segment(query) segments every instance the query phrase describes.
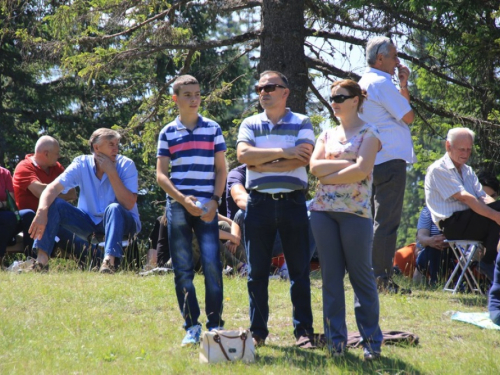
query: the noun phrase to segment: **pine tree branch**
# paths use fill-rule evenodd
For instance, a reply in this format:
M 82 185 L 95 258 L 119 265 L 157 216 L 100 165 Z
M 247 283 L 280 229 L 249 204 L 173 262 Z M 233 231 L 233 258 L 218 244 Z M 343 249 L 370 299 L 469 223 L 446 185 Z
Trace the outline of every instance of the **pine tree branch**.
M 329 112 L 330 114 L 330 118 L 334 120 L 338 125 L 339 122 L 338 120 L 335 116 L 333 110 L 331 106 L 328 102 L 329 101 L 325 100 L 316 88 L 310 78 L 308 78 L 308 84 L 309 88 L 318 99 L 325 107 Z

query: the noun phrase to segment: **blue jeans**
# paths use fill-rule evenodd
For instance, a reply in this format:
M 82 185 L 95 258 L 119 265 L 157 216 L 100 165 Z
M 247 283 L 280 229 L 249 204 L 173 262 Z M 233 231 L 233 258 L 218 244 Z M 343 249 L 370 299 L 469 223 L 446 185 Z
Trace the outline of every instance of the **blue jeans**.
M 184 320 L 184 328 L 187 329 L 194 325 L 199 324 L 198 319 L 200 315 L 200 310 L 193 281 L 195 272 L 193 260 L 192 243 L 193 230 L 199 243 L 201 260 L 205 281 L 205 307 L 207 318 L 206 329 L 225 326 L 222 319 L 223 303 L 222 265 L 219 248 L 219 232 L 217 216 L 210 222 L 206 222 L 197 216 L 193 216 L 178 202 L 167 199 L 167 205 L 166 210 L 170 253 L 174 270 L 174 277 L 176 293 L 179 307 Z
M 88 254 L 88 240 L 79 238 L 64 228 L 60 227 L 57 236 L 59 241 L 56 246 L 70 253 L 82 261 L 85 261 Z M 28 256 L 32 256 L 33 240 L 31 239 L 28 231 L 35 215 L 34 211 L 27 209 L 19 211 L 22 221 L 25 255 Z M 98 257 L 102 259 L 102 252 L 96 251 L 99 253 Z
M 435 285 L 441 276 L 445 275 L 449 268 L 449 258 L 450 260 L 449 248 L 443 250 L 439 250 L 431 247 L 425 247 L 419 254 L 416 261 L 418 269 L 424 276 L 429 272 L 430 280 L 430 284 Z
M 245 225 L 245 238 L 249 271 L 247 283 L 250 303 L 250 310 L 251 332 L 264 339 L 269 335 L 267 324 L 269 315 L 268 296 L 268 286 L 273 247 L 278 232 L 283 245 L 283 250 L 288 269 L 291 284 L 290 289 L 293 312 L 294 335 L 298 337 L 313 333 L 313 320 L 311 306 L 310 279 L 309 228 L 304 192 L 298 191 L 286 194 L 281 198 L 275 201 L 270 194 L 251 191 L 248 198 L 247 208 L 244 221 Z
M 105 234 L 105 255 L 109 255 L 121 258 L 123 256 L 122 241 L 124 236 L 131 236 L 135 234 L 137 230 L 135 221 L 131 213 L 118 203 L 112 203 L 105 209 L 103 220 L 97 224 L 93 222 L 89 215 L 60 198 L 56 198 L 50 207 L 48 213 L 48 222 L 42 240 L 34 240 L 34 248 L 43 250 L 50 256 L 54 247 L 56 235 L 60 233 L 60 227 L 69 231 L 71 238 L 73 233 L 82 239 L 86 240 L 91 234 Z
M 316 211 L 311 213 L 311 225 L 317 245 L 322 271 L 322 280 L 324 329 L 328 347 L 332 351 L 340 351 L 346 348 L 348 336 L 347 332 L 344 284 L 345 271 L 348 270 L 351 283 L 355 293 L 355 314 L 357 326 L 362 337 L 362 345 L 369 348 L 374 352 L 380 352 L 381 345 L 383 336 L 379 326 L 379 299 L 374 275 L 371 263 L 372 259 L 371 249 L 373 235 L 372 220 L 349 213 Z
M 495 265 L 494 274 L 494 279 L 491 287 L 489 293 L 488 305 L 488 309 L 490 314 L 490 318 L 495 324 L 500 325 L 500 251 L 497 256 Z
M 235 215 L 233 221 L 239 225 L 241 230 L 241 243 L 245 244 L 246 243 L 244 235 L 245 231 L 244 221 L 245 211 L 240 209 L 239 209 Z M 308 212 L 309 222 L 309 244 L 310 256 L 311 260 L 314 256 L 317 256 L 317 251 L 315 241 L 312 232 L 310 224 L 310 212 Z M 279 234 L 277 234 L 275 240 L 273 247 L 273 258 L 283 253 L 283 246 Z

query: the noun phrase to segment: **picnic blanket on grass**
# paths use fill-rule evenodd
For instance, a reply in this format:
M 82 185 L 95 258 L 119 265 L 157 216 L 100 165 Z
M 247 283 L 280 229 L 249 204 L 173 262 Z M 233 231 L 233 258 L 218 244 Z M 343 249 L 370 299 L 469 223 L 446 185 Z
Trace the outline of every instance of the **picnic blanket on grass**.
M 489 316 L 489 312 L 475 313 L 471 313 L 455 312 L 451 317 L 452 320 L 462 321 L 463 322 L 468 323 L 487 329 L 491 329 L 500 330 L 500 326 L 492 322 Z

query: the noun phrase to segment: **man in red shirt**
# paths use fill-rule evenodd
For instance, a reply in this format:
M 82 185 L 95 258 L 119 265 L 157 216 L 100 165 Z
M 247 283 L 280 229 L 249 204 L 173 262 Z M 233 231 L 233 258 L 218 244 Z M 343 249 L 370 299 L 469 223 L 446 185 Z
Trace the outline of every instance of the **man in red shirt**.
M 64 171 L 64 167 L 58 162 L 60 155 L 60 147 L 58 141 L 54 138 L 50 136 L 41 136 L 35 146 L 35 153 L 26 155 L 25 159 L 16 166 L 13 179 L 14 190 L 16 203 L 19 210 L 24 210 L 21 215 L 30 215 L 30 225 L 38 206 L 40 196 L 47 185 L 53 181 Z M 74 236 L 71 232 L 63 228 L 60 228 L 57 235 L 59 241 L 56 246 L 63 249 L 69 249 L 74 247 L 73 252 L 77 259 L 84 260 L 86 253 L 82 252 L 89 245 L 86 241 Z M 77 199 L 77 195 L 75 189 L 71 189 L 68 193 L 58 196 L 67 201 L 72 201 Z M 33 243 L 32 239 L 30 249 Z

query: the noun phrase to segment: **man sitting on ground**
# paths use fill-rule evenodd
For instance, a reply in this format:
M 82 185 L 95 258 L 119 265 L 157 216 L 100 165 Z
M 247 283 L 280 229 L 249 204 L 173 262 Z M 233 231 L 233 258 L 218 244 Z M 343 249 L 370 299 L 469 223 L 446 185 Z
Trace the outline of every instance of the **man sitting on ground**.
M 29 154 L 16 166 L 13 178 L 13 182 L 16 204 L 23 219 L 23 221 L 27 221 L 28 229 L 31 224 L 39 204 L 39 198 L 46 187 L 50 183 L 64 171 L 64 167 L 58 162 L 60 155 L 60 149 L 59 142 L 54 138 L 50 136 L 41 136 L 36 143 L 34 154 Z M 59 240 L 57 244 L 62 250 L 69 250 L 75 257 L 81 261 L 85 261 L 86 253 L 85 249 L 88 248 L 88 241 L 74 236 L 71 232 L 64 228 L 60 227 L 57 233 Z M 76 189 L 72 188 L 65 194 L 60 194 L 59 198 L 69 202 L 77 199 Z M 33 241 L 31 240 L 26 255 L 31 255 L 31 251 L 33 246 Z
M 94 235 L 105 234 L 105 256 L 100 269 L 100 273 L 115 273 L 115 258 L 123 257 L 122 240 L 124 236 L 132 236 L 139 232 L 141 227 L 137 206 L 138 176 L 137 170 L 133 161 L 119 153 L 120 134 L 112 129 L 100 128 L 92 134 L 89 140 L 91 155 L 78 156 L 64 172 L 45 188 L 41 196 L 37 212 L 30 229 L 31 237 L 35 239 L 34 246 L 37 252 L 37 260 L 32 267 L 34 272 L 48 271 L 48 261 L 54 245 L 55 238 L 60 226 L 84 239 Z M 61 193 L 65 193 L 77 186 L 81 189 L 77 208 L 57 196 Z

